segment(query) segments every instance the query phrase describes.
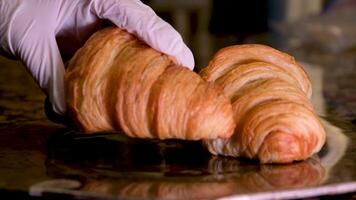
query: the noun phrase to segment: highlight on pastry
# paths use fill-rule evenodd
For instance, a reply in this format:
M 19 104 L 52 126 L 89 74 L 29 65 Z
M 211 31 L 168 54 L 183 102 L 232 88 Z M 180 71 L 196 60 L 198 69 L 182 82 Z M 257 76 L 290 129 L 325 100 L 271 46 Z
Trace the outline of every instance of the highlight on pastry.
M 228 139 L 205 140 L 204 143 L 212 154 L 238 157 L 240 156 L 258 160 L 262 163 L 288 163 L 300 160 L 305 160 L 320 150 L 325 142 L 325 131 L 309 99 L 311 95 L 311 83 L 303 68 L 295 61 L 293 57 L 267 46 L 261 45 L 236 45 L 219 50 L 207 66 L 199 73 L 204 79 L 224 89 L 225 94 L 230 98 L 233 108 L 236 127 L 234 134 Z
M 232 105 L 224 93 L 212 84 L 206 82 L 197 74 L 182 66 L 178 66 L 172 57 L 163 54 L 151 48 L 126 31 L 113 27 L 100 30 L 92 36 L 70 61 L 65 75 L 66 95 L 69 114 L 81 130 L 91 133 L 101 131 L 108 131 L 121 130 L 130 137 L 168 139 L 172 138 L 192 140 L 222 138 L 228 138 L 233 132 L 235 125 L 233 118 Z

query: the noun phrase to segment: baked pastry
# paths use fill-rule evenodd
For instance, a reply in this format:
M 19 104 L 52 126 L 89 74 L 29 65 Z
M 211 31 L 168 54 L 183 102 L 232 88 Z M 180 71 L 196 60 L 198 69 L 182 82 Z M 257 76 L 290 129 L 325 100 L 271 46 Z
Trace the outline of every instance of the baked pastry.
M 233 132 L 235 125 L 233 118 L 232 107 L 230 102 L 221 90 L 206 82 L 196 73 L 176 64 L 173 58 L 158 52 L 125 31 L 118 28 L 107 28 L 94 34 L 70 61 L 65 76 L 67 104 L 70 116 L 83 131 L 90 132 L 121 130 L 130 137 L 168 139 L 172 138 L 192 140 L 218 138 L 228 138 Z
M 267 46 L 259 45 L 237 45 L 222 49 L 216 54 L 207 67 L 200 72 L 201 76 L 206 80 L 213 83 L 222 88 L 232 102 L 236 127 L 234 134 L 228 139 L 205 140 L 204 142 L 210 152 L 216 155 L 239 156 L 256 159 L 263 163 L 287 163 L 299 160 L 304 160 L 320 150 L 325 141 L 325 132 L 318 117 L 315 113 L 309 98 L 311 94 L 311 86 L 310 81 L 301 66 L 297 64 L 293 57 Z

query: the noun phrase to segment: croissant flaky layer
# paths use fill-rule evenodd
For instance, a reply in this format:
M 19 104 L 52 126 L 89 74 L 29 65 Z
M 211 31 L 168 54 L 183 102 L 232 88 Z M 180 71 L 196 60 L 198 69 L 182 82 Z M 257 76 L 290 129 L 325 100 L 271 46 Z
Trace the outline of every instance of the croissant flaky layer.
M 200 74 L 204 79 L 221 87 L 230 99 L 233 106 L 234 118 L 237 125 L 234 134 L 228 139 L 205 140 L 204 142 L 210 152 L 216 155 L 239 156 L 258 159 L 263 163 L 287 163 L 299 160 L 304 160 L 320 150 L 325 141 L 325 132 L 318 117 L 315 113 L 309 98 L 311 94 L 311 86 L 310 81 L 301 66 L 297 64 L 293 57 L 267 46 L 259 45 L 236 45 L 220 50 L 209 63 L 208 67 L 204 68 Z
M 122 130 L 130 137 L 167 139 L 171 138 L 195 140 L 202 139 L 228 138 L 233 132 L 235 125 L 233 117 L 232 106 L 229 100 L 222 91 L 212 84 L 206 82 L 197 74 L 182 66 L 178 66 L 172 58 L 156 51 L 125 31 L 115 28 L 107 28 L 94 34 L 70 61 L 65 76 L 67 102 L 70 115 L 81 129 L 88 132 Z

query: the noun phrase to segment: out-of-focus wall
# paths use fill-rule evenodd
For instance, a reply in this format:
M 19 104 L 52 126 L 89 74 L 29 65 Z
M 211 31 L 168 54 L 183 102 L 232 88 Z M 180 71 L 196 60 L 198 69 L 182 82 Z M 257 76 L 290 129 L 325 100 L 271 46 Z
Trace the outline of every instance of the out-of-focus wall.
M 316 15 L 321 13 L 323 7 L 324 1 L 322 0 L 268 0 L 269 4 L 269 22 L 278 22 L 282 21 L 286 22 L 290 22 L 299 20 L 299 19 L 307 17 L 311 15 Z
M 152 7 L 161 17 L 167 21 L 181 34 L 183 39 L 193 51 L 195 58 L 198 67 L 203 67 L 211 57 L 216 50 L 225 46 L 233 44 L 243 43 L 247 37 L 269 31 L 270 27 L 281 22 L 292 22 L 311 15 L 318 15 L 323 9 L 324 0 L 251 0 L 247 1 L 227 0 L 141 0 L 145 3 Z

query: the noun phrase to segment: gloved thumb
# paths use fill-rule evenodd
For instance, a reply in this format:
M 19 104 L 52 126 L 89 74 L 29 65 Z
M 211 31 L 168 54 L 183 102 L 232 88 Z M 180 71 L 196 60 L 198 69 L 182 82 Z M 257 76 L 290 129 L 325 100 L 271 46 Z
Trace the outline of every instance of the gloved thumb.
M 58 47 L 55 37 L 55 34 L 49 33 L 44 34 L 44 33 L 37 29 L 30 29 L 23 35 L 23 39 L 18 43 L 17 50 L 16 54 L 24 63 L 26 67 L 40 87 L 47 95 L 52 105 L 54 111 L 60 115 L 64 115 L 66 108 L 64 90 L 64 73 L 65 71 L 63 62 Z
M 90 8 L 95 15 L 100 18 L 109 20 L 119 27 L 128 31 L 129 32 L 134 34 L 155 49 L 167 54 L 175 57 L 180 64 L 191 69 L 194 67 L 194 59 L 192 53 L 183 41 L 180 35 L 173 27 L 156 15 L 152 9 L 138 0 L 107 0 L 103 1 L 99 0 L 91 0 Z

